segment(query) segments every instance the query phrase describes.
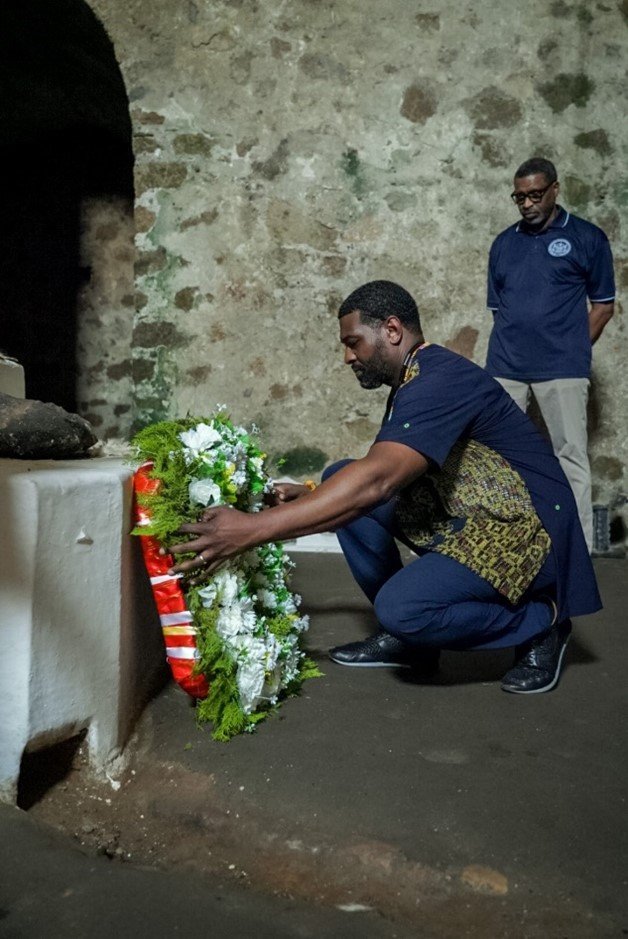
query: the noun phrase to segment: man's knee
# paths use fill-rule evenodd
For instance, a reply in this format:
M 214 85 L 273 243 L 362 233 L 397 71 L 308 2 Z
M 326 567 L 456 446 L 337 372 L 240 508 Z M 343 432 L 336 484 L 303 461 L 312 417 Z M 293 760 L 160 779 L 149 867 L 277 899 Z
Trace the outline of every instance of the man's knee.
M 321 477 L 321 481 L 323 482 L 330 477 L 339 470 L 343 468 L 354 461 L 353 459 L 344 459 L 330 465 L 325 468 L 322 472 Z
M 378 621 L 385 631 L 398 638 L 428 643 L 433 632 L 437 629 L 441 619 L 442 611 L 433 603 L 414 595 L 410 598 L 405 596 L 400 586 L 389 581 L 379 591 L 374 602 L 374 610 Z

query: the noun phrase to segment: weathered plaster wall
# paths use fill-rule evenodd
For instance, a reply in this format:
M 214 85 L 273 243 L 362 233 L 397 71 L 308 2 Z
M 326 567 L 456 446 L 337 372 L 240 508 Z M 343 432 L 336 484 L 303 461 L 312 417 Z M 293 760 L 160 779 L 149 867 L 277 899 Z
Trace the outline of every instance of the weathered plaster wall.
M 90 273 L 77 298 L 77 347 L 79 367 L 77 379 L 77 396 L 80 412 L 92 425 L 100 438 L 127 437 L 131 433 L 133 392 L 132 373 L 132 340 L 135 303 L 134 278 L 134 219 L 132 207 L 127 199 L 117 196 L 99 196 L 83 200 L 81 216 L 81 265 Z
M 619 287 L 628 285 L 626 203 L 628 133 L 622 119 L 626 71 L 627 0 L 586 3 L 539 0 L 504 2 L 325 0 L 185 0 L 91 0 L 112 39 L 130 97 L 136 153 L 136 317 L 132 350 L 136 416 L 139 422 L 188 411 L 203 412 L 224 401 L 238 420 L 257 422 L 272 454 L 300 446 L 320 447 L 329 458 L 363 452 L 377 427 L 385 393 L 362 392 L 343 367 L 337 341 L 336 306 L 345 293 L 369 278 L 400 281 L 418 297 L 428 337 L 483 362 L 490 324 L 485 308 L 485 264 L 490 241 L 517 217 L 508 197 L 513 168 L 530 155 L 546 155 L 558 162 L 566 206 L 605 227 L 615 249 Z M 622 487 L 628 447 L 626 408 L 628 385 L 621 354 L 625 328 L 621 307 L 596 350 L 592 418 L 592 452 L 598 497 L 607 498 Z

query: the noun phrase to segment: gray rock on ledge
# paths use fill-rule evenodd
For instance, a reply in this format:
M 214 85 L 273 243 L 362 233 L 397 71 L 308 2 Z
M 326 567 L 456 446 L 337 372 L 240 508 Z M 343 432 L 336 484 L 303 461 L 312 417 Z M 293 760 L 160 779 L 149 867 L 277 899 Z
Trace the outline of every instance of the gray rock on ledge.
M 98 440 L 89 423 L 77 415 L 69 413 L 57 405 L 33 400 L 25 400 L 0 392 L 0 457 L 19 459 L 64 459 L 84 456 Z

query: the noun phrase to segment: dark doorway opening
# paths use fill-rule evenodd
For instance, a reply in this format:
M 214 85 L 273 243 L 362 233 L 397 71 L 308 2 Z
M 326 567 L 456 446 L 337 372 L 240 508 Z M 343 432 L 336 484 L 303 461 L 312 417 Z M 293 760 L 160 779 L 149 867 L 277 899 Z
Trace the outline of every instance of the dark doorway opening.
M 4 117 L 0 154 L 5 170 L 0 241 L 0 349 L 25 365 L 26 396 L 56 403 L 70 411 L 76 411 L 77 337 L 77 296 L 82 285 L 90 278 L 90 269 L 81 265 L 81 206 L 86 198 L 108 194 L 133 200 L 133 152 L 127 96 L 112 45 L 101 23 L 83 0 L 5 0 L 0 6 L 0 109 Z

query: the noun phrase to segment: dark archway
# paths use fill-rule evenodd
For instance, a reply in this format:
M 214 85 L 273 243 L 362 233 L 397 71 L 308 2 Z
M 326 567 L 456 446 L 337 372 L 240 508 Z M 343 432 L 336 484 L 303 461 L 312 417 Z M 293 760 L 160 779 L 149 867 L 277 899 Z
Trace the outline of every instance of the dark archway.
M 90 275 L 90 269 L 81 265 L 80 240 L 81 205 L 86 198 L 102 195 L 133 199 L 133 152 L 128 100 L 113 47 L 101 23 L 84 0 L 4 0 L 0 5 L 0 112 L 3 116 L 3 136 L 0 151 L 5 166 L 0 231 L 0 349 L 19 359 L 26 369 L 26 396 L 52 402 L 76 411 L 76 376 L 77 294 Z

